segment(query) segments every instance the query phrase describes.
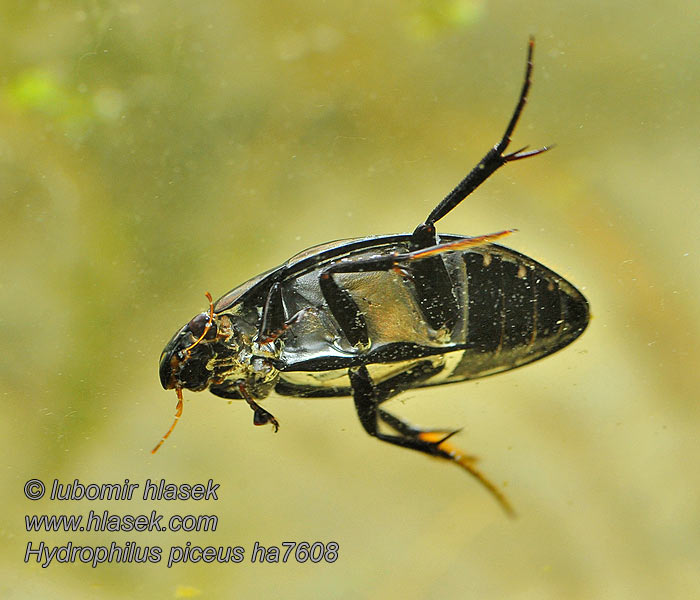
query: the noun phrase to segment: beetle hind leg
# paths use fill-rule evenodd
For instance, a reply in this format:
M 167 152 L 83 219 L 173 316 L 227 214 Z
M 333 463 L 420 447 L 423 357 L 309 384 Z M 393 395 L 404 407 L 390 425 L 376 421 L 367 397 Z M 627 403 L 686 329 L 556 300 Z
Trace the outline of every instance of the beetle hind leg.
M 478 480 L 496 499 L 507 514 L 512 517 L 515 516 L 515 512 L 507 498 L 500 489 L 483 474 L 475 465 L 477 459 L 475 456 L 466 454 L 461 450 L 447 441 L 456 431 L 451 433 L 446 436 L 441 431 L 423 431 L 417 435 L 421 440 L 436 444 L 443 453 L 447 454 L 449 459 L 454 462 L 465 470 Z
M 436 447 L 441 450 L 445 450 L 447 441 L 453 436 L 462 431 L 462 429 L 450 430 L 452 429 L 426 429 L 418 428 L 405 422 L 383 409 L 378 408 L 377 413 L 377 417 L 387 425 L 404 436 L 415 438 L 428 443 Z M 478 460 L 476 456 L 472 455 L 468 455 L 460 452 L 453 452 L 449 459 L 459 463 L 462 460 L 469 463 L 474 463 Z
M 324 269 L 319 278 L 319 283 L 324 299 L 349 342 L 361 350 L 368 349 L 370 342 L 366 321 L 362 312 L 348 291 L 335 279 L 335 275 L 367 272 L 396 271 L 411 279 L 414 286 L 417 300 L 425 320 L 433 330 L 451 332 L 461 315 L 462 310 L 455 294 L 450 276 L 441 255 L 489 244 L 511 233 L 514 230 L 505 230 L 497 233 L 466 238 L 444 243 L 433 243 L 408 252 L 387 254 L 355 260 L 340 261 Z
M 460 430 L 425 430 L 416 428 L 402 421 L 377 405 L 387 399 L 374 384 L 366 366 L 348 370 L 353 391 L 353 395 L 359 419 L 368 434 L 380 440 L 454 462 L 472 475 L 494 496 L 506 513 L 513 517 L 514 512 L 506 497 L 484 474 L 475 467 L 476 457 L 466 454 L 447 441 Z M 397 435 L 384 433 L 379 430 L 379 420 L 395 431 Z
M 484 182 L 498 169 L 507 163 L 534 156 L 543 153 L 552 148 L 551 145 L 532 150 L 526 150 L 527 146 L 509 154 L 504 154 L 511 141 L 512 135 L 527 102 L 532 79 L 534 44 L 534 39 L 530 38 L 528 47 L 525 74 L 517 104 L 501 140 L 487 152 L 481 160 L 453 190 L 436 206 L 423 223 L 416 228 L 412 235 L 414 243 L 416 248 L 424 248 L 435 244 L 435 223 L 441 219 L 458 205 L 480 185 Z
M 366 368 L 363 366 L 356 369 L 350 369 L 349 374 L 357 412 L 361 423 L 367 432 L 374 437 L 386 442 L 420 451 L 435 456 L 449 457 L 437 448 L 438 444 L 419 438 L 422 432 L 401 421 L 377 406 L 380 402 L 378 391 L 374 385 Z M 379 418 L 383 421 L 386 417 L 388 425 L 400 435 L 383 433 L 379 429 Z

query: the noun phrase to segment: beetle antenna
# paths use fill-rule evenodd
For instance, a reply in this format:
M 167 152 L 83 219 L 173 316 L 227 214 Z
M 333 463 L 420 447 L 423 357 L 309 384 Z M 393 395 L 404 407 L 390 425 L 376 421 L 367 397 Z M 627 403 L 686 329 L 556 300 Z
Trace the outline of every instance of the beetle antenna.
M 155 454 L 165 441 L 170 435 L 174 429 L 182 414 L 183 410 L 183 399 L 182 388 L 176 386 L 176 393 L 178 398 L 178 402 L 176 408 L 176 413 L 174 421 L 169 429 L 156 446 L 152 449 L 151 454 Z
M 205 294 L 209 302 L 209 317 L 204 329 L 202 333 L 196 341 L 192 344 L 183 350 L 183 352 L 189 355 L 189 351 L 200 343 L 204 338 L 208 332 L 211 328 L 213 323 L 213 315 L 214 311 L 212 295 L 207 291 Z

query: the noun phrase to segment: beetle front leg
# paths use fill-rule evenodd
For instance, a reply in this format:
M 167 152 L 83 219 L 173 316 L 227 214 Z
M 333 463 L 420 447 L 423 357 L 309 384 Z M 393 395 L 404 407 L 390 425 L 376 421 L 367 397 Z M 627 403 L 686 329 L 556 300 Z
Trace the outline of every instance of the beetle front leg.
M 273 425 L 275 433 L 279 430 L 279 423 L 275 417 L 270 413 L 257 404 L 249 393 L 243 382 L 239 382 L 237 386 L 240 393 L 243 398 L 248 404 L 254 412 L 253 424 L 257 426 L 261 426 L 270 423 Z
M 516 513 L 503 493 L 482 473 L 474 465 L 475 457 L 466 454 L 447 441 L 459 431 L 429 430 L 418 429 L 404 422 L 377 406 L 386 399 L 381 397 L 365 366 L 348 370 L 353 391 L 353 395 L 359 419 L 367 433 L 383 441 L 422 452 L 429 455 L 449 460 L 459 465 L 473 476 L 494 496 L 506 513 L 512 516 Z M 401 435 L 386 434 L 379 431 L 378 425 L 379 419 Z
M 265 344 L 273 342 L 284 335 L 289 330 L 291 326 L 299 322 L 307 314 L 316 312 L 315 307 L 308 307 L 300 310 L 287 320 L 283 322 L 279 328 L 275 329 L 262 329 L 256 341 L 260 344 Z
M 262 338 L 263 343 L 275 332 L 282 328 L 285 322 L 285 313 L 280 283 L 274 283 L 270 288 L 264 304 L 261 322 L 259 329 L 260 333 L 258 338 Z

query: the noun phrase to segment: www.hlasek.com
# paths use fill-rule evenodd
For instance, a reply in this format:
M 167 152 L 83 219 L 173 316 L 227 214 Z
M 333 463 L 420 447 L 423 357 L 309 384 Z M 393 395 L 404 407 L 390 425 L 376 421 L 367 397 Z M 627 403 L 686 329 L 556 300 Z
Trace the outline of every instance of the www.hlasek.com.
M 28 532 L 38 531 L 95 532 L 143 532 L 183 531 L 187 532 L 200 531 L 216 531 L 218 524 L 218 517 L 214 515 L 173 515 L 167 519 L 167 525 L 162 523 L 163 515 L 154 510 L 150 514 L 132 515 L 117 515 L 105 510 L 100 513 L 91 510 L 83 522 L 84 515 L 25 515 L 25 527 Z
M 94 568 L 103 563 L 160 563 L 167 554 L 167 567 L 185 563 L 240 563 L 246 560 L 246 549 L 242 546 L 226 546 L 196 545 L 191 542 L 166 548 L 156 545 L 142 546 L 133 541 L 120 544 L 114 541 L 106 545 L 78 545 L 70 541 L 63 544 L 49 546 L 43 540 L 37 543 L 30 541 L 26 546 L 24 563 L 35 562 L 46 568 L 53 564 L 78 563 L 90 564 Z M 148 514 L 114 514 L 107 510 L 100 511 L 90 510 L 87 515 L 47 514 L 24 515 L 26 532 L 167 532 L 215 532 L 218 525 L 218 517 L 213 514 L 175 514 L 168 517 L 153 510 Z M 255 541 L 247 558 L 249 562 L 275 563 L 298 562 L 336 562 L 340 546 L 335 542 L 283 542 L 278 546 L 261 544 Z M 83 484 L 77 479 L 65 485 L 57 480 L 53 481 L 48 499 L 56 501 L 71 500 L 118 500 L 131 501 L 140 484 L 132 483 L 127 479 L 123 483 Z M 162 480 L 155 482 L 148 479 L 143 486 L 142 500 L 147 501 L 218 500 L 217 491 L 220 486 L 210 479 L 206 484 L 172 484 Z M 47 490 L 42 480 L 32 479 L 24 485 L 25 496 L 32 501 L 44 498 Z

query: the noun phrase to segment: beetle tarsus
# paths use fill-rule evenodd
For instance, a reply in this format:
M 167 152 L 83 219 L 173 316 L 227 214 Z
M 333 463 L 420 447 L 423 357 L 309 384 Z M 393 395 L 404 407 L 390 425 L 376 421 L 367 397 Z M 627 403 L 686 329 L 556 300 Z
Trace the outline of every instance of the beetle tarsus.
M 378 404 L 387 398 L 381 398 L 365 366 L 348 370 L 358 416 L 367 433 L 383 441 L 422 452 L 426 454 L 454 462 L 475 477 L 495 498 L 507 514 L 514 516 L 513 508 L 503 493 L 480 471 L 474 465 L 476 458 L 463 452 L 447 441 L 461 430 L 420 430 L 404 422 L 379 407 Z M 386 434 L 379 431 L 379 419 L 401 435 Z
M 253 421 L 254 425 L 259 426 L 265 425 L 269 423 L 273 425 L 274 430 L 275 434 L 279 429 L 279 423 L 273 415 L 264 409 L 258 406 L 258 408 L 254 410 Z
M 418 436 L 423 440 L 435 444 L 441 453 L 441 456 L 457 464 L 478 480 L 494 497 L 509 516 L 514 517 L 516 514 L 512 506 L 503 492 L 478 469 L 474 466 L 477 460 L 475 456 L 466 454 L 455 446 L 446 442 L 455 432 L 445 437 L 439 438 L 438 436 L 442 433 L 437 431 L 431 432 L 427 431 L 422 433 Z

